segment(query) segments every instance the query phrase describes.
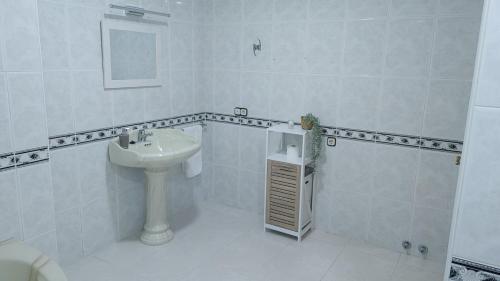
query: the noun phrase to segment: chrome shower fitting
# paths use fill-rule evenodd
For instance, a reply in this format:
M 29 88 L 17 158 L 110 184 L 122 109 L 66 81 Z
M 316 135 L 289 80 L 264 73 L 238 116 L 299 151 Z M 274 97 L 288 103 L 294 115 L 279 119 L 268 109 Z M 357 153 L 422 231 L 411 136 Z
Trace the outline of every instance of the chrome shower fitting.
M 423 245 L 419 245 L 418 248 L 418 250 L 423 257 L 426 258 L 428 254 L 429 249 L 428 248 L 427 246 Z
M 402 242 L 402 246 L 404 250 L 405 249 L 408 256 L 410 254 L 410 250 L 412 247 L 412 245 L 410 241 L 405 240 L 405 241 Z

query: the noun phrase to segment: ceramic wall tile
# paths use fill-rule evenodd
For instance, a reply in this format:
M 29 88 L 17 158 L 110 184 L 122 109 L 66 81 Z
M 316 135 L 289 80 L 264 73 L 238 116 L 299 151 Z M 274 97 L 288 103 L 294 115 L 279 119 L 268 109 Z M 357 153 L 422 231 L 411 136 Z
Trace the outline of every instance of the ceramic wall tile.
M 87 255 L 94 252 L 104 246 L 112 243 L 116 237 L 116 222 L 113 216 L 109 202 L 107 198 L 100 198 L 93 201 L 83 207 L 82 215 L 83 217 L 83 224 L 82 228 L 83 232 L 83 244 L 84 254 Z
M 412 212 L 412 207 L 411 203 L 407 202 L 389 200 L 375 196 L 372 200 L 370 228 L 369 233 L 369 240 L 374 242 L 380 245 L 396 251 L 402 251 L 401 242 L 404 241 L 409 240 L 410 235 Z
M 101 58 L 100 29 L 99 23 L 102 18 L 102 15 L 99 9 L 74 6 L 68 6 L 69 24 L 69 36 L 70 58 L 70 67 L 73 69 L 98 69 L 102 67 Z
M 345 17 L 346 5 L 346 0 L 311 0 L 309 3 L 309 20 L 325 20 L 341 18 Z
M 318 74 L 336 74 L 340 73 L 342 65 L 342 57 L 344 37 L 344 23 L 340 21 L 339 22 L 323 23 L 314 23 L 308 25 L 309 31 L 309 38 L 307 41 L 307 69 L 309 73 Z
M 39 71 L 41 68 L 40 45 L 40 38 L 38 30 L 36 0 L 8 0 L 2 2 L 2 12 L 3 23 L 0 29 L 3 34 L 3 38 L 4 70 L 9 71 Z
M 75 124 L 75 129 L 78 131 L 83 131 L 98 128 L 110 127 L 113 125 L 112 114 L 112 110 L 108 110 L 112 107 L 112 100 L 111 95 L 108 91 L 104 91 L 102 85 L 102 73 L 98 71 L 72 71 L 72 86 L 71 90 L 74 96 Z
M 272 93 L 272 75 L 267 73 L 243 72 L 241 78 L 241 88 L 240 105 L 248 109 L 248 115 L 263 118 L 267 118 L 269 115 L 268 108 L 269 102 L 269 98 Z
M 263 0 L 244 0 L 243 5 L 244 5 L 243 16 L 245 22 L 268 22 L 272 20 L 273 16 L 273 1 Z
M 213 161 L 215 164 L 235 167 L 239 162 L 238 158 L 239 144 L 239 140 L 238 127 L 232 126 L 228 127 L 223 124 L 216 124 L 213 128 L 212 134 L 213 138 Z
M 331 231 L 336 234 L 345 235 L 352 238 L 365 240 L 367 238 L 367 234 L 369 221 L 370 203 L 370 196 L 347 191 L 337 191 L 331 195 Z
M 304 112 L 310 112 L 318 116 L 322 125 L 333 126 L 337 124 L 337 118 L 336 114 L 338 109 L 336 105 L 339 99 L 341 84 L 339 77 L 326 76 L 312 75 L 306 78 L 306 88 L 309 92 L 308 96 L 304 101 Z M 316 101 L 323 101 L 319 103 Z
M 418 1 L 410 0 L 393 0 L 391 7 L 391 15 L 398 16 L 421 16 L 434 15 L 437 9 L 438 0 L 422 0 Z
M 71 90 L 71 73 L 66 71 L 49 71 L 43 73 L 47 118 L 48 132 L 49 136 L 59 135 L 76 131 L 74 130 L 74 124 L 73 93 Z
M 77 160 L 78 154 L 76 148 L 68 148 L 70 149 L 54 150 L 51 154 L 50 163 L 52 179 L 55 210 L 56 212 L 60 212 L 80 206 L 81 202 L 81 192 L 78 183 L 78 174 L 79 170 L 77 164 Z
M 332 162 L 331 168 L 324 172 L 323 184 L 335 190 L 334 193 L 338 190 L 349 191 L 367 195 L 370 195 L 372 191 L 375 147 L 373 144 L 361 142 L 355 142 L 347 140 L 342 140 L 338 139 L 338 147 L 335 151 L 334 159 L 327 158 L 327 162 Z
M 194 0 L 193 3 L 193 10 L 194 20 L 198 22 L 201 22 L 208 23 L 212 22 L 214 18 L 213 11 L 213 0 Z
M 6 82 L 4 74 L 0 74 L 0 131 L 5 132 L 0 138 L 0 154 L 6 153 L 12 151 L 11 138 L 11 130 L 10 132 L 11 126 L 10 119 L 9 100 Z
M 230 24 L 226 25 L 214 25 L 214 66 L 219 69 L 239 69 L 241 66 L 241 29 L 239 24 Z
M 111 91 L 108 91 L 104 94 L 108 94 L 112 95 L 113 107 L 113 122 L 115 126 L 117 126 L 134 123 L 141 123 L 145 121 L 144 117 L 145 113 L 145 106 L 144 91 L 141 89 L 116 89 Z
M 209 71 L 201 70 L 195 71 L 195 112 L 213 112 L 213 72 Z
M 213 5 L 215 20 L 215 22 L 237 22 L 241 21 L 242 15 L 242 0 L 213 0 Z
M 47 135 L 46 116 L 44 104 L 42 78 L 40 74 L 24 73 L 12 73 L 7 75 L 7 81 L 9 96 L 13 138 L 15 150 L 21 150 L 45 146 L 47 145 Z
M 213 181 L 214 197 L 217 202 L 229 206 L 237 207 L 238 199 L 238 180 L 239 176 L 238 174 L 238 170 L 232 167 L 224 166 L 214 165 L 213 175 Z
M 438 20 L 438 25 L 437 36 L 434 49 L 432 71 L 432 75 L 439 78 L 462 79 L 471 79 L 474 69 L 476 51 L 480 20 L 476 18 L 471 18 L 452 17 L 448 18 L 442 18 Z
M 429 248 L 428 258 L 441 261 L 445 258 L 447 249 L 451 222 L 451 211 L 438 209 L 415 207 L 414 224 L 411 240 L 417 245 L 425 245 Z M 413 254 L 418 255 L 416 251 Z M 418 250 L 416 246 L 414 250 Z
M 82 233 L 82 220 L 80 208 L 76 207 L 56 214 L 56 224 L 57 242 L 58 256 L 62 265 L 67 265 L 75 262 L 83 256 Z
M 79 185 L 82 193 L 82 204 L 86 205 L 94 201 L 99 198 L 109 199 L 114 191 L 114 175 L 112 171 L 112 166 L 107 157 L 107 142 L 103 141 L 80 146 L 77 148 Z
M 172 75 L 171 82 L 172 82 L 170 99 L 172 111 L 172 115 L 177 116 L 181 115 L 190 114 L 194 112 L 194 92 L 193 83 L 194 79 L 192 71 L 172 71 L 171 74 Z
M 231 71 L 216 71 L 214 74 L 214 86 L 213 109 L 217 112 L 228 114 L 232 114 L 234 107 L 238 106 L 239 102 L 240 80 L 240 73 Z
M 262 174 L 265 172 L 265 152 L 266 130 L 259 128 L 252 128 L 240 127 L 239 132 L 239 165 L 240 169 L 248 170 Z
M 66 6 L 58 3 L 43 1 L 38 1 L 38 13 L 40 29 L 40 38 L 42 53 L 43 65 L 43 69 L 66 69 L 69 67 L 69 63 L 68 18 Z
M 387 55 L 385 65 L 385 74 L 392 76 L 403 76 L 424 77 L 428 76 L 431 56 L 431 51 L 433 36 L 433 22 L 431 19 L 405 20 L 394 20 L 389 22 L 389 37 Z
M 213 43 L 214 35 L 213 37 L 214 26 L 205 24 L 198 24 L 194 25 L 193 36 L 193 64 L 196 69 L 208 69 L 212 67 L 214 63 L 213 56 Z
M 22 236 L 19 214 L 20 215 L 19 197 L 18 190 L 16 183 L 16 170 L 10 170 L 0 173 L 0 184 L 2 195 L 0 198 L 0 240 L 4 240 L 12 237 L 21 240 Z
M 373 78 L 363 78 L 347 78 L 343 79 L 341 93 L 339 93 L 337 119 L 336 124 L 340 127 L 365 129 L 368 130 L 373 130 L 375 127 L 375 121 L 372 117 L 377 111 L 377 105 L 380 93 L 380 80 Z
M 264 189 L 265 185 L 264 173 L 259 173 L 248 171 L 241 171 L 238 177 L 238 206 L 246 210 L 251 211 L 255 213 L 262 213 L 264 209 L 264 198 L 263 194 L 266 193 Z
M 365 19 L 367 18 L 386 17 L 389 9 L 390 1 L 386 0 L 349 0 L 348 3 L 348 7 L 347 14 L 349 18 Z
M 23 239 L 30 239 L 55 229 L 54 208 L 53 193 L 50 176 L 50 167 L 46 162 L 45 164 L 35 165 L 16 170 L 17 172 L 21 199 L 23 230 Z
M 274 12 L 273 19 L 279 21 L 305 20 L 307 16 L 307 1 L 297 0 L 274 0 Z
M 172 105 L 170 101 L 170 91 L 168 85 L 165 85 L 161 87 L 144 88 L 142 90 L 144 94 L 144 120 L 155 120 L 164 118 L 171 115 L 172 109 L 171 110 Z
M 171 33 L 171 65 L 172 69 L 179 70 L 192 69 L 193 65 L 193 25 L 188 23 L 180 23 L 174 22 L 170 25 Z
M 343 65 L 344 73 L 352 75 L 375 75 L 381 72 L 383 65 L 384 45 L 384 41 L 386 29 L 386 22 L 379 20 L 368 20 L 364 21 L 351 21 L 347 22 L 346 31 L 344 64 Z
M 305 54 L 305 44 L 306 28 L 305 24 L 292 22 L 290 23 L 281 23 L 273 26 L 273 45 L 272 50 L 274 63 L 273 68 L 274 71 L 299 73 L 304 71 L 305 67 L 305 62 L 304 58 Z
M 408 202 L 412 202 L 414 197 L 418 158 L 418 150 L 409 148 L 397 147 L 386 145 L 378 145 L 376 148 L 374 170 L 374 179 L 373 194 L 384 198 Z
M 415 200 L 417 204 L 428 207 L 452 210 L 455 196 L 456 187 L 458 176 L 458 166 L 455 164 L 456 156 L 445 153 L 429 151 L 420 151 L 419 173 L 417 179 L 416 196 Z
M 188 21 L 193 19 L 193 1 L 191 0 L 176 0 L 174 1 L 168 1 L 168 6 L 170 10 L 172 16 L 172 20 L 179 20 Z
M 483 0 L 472 1 L 462 0 L 441 0 L 439 7 L 439 13 L 444 14 L 452 14 L 469 15 L 479 17 L 481 16 L 483 5 Z
M 284 120 L 298 120 L 303 112 L 304 108 L 303 104 L 304 100 L 304 96 L 303 96 L 305 84 L 305 78 L 300 75 L 276 74 L 273 77 L 273 91 L 269 99 L 271 105 L 278 105 L 272 107 L 275 109 L 269 112 L 269 116 L 271 119 Z
M 416 79 L 388 79 L 383 81 L 383 87 L 379 105 L 377 131 L 388 132 L 411 135 L 420 135 L 421 133 L 423 119 L 428 90 L 427 81 Z
M 447 139 L 463 139 L 465 127 L 465 123 L 467 116 L 467 108 L 469 101 L 471 86 L 470 82 L 438 80 L 431 82 L 429 98 L 427 103 L 423 131 L 423 136 L 432 136 Z

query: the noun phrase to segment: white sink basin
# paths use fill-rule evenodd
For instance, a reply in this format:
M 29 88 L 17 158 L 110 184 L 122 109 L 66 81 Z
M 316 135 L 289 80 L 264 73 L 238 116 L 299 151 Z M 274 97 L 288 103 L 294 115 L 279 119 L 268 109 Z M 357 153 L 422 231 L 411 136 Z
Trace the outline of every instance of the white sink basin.
M 130 140 L 133 141 L 126 150 L 119 145 L 119 138 L 113 139 L 109 145 L 109 153 L 111 162 L 117 165 L 129 167 L 144 168 L 146 179 L 146 221 L 143 232 L 141 236 L 141 241 L 148 245 L 160 245 L 165 243 L 173 238 L 173 233 L 170 228 L 167 219 L 166 195 L 167 191 L 166 178 L 168 167 L 180 163 L 196 153 L 201 149 L 201 143 L 190 136 L 177 129 L 154 129 L 146 131 L 148 134 L 153 133 L 143 142 L 137 142 L 138 138 L 138 132 L 137 130 L 130 133 Z
M 180 130 L 176 129 L 153 129 L 146 131 L 154 134 L 148 137 L 146 142 L 142 142 L 129 145 L 128 149 L 122 148 L 119 144 L 118 138 L 113 139 L 109 146 L 109 153 L 111 162 L 117 165 L 129 167 L 142 168 L 157 168 L 166 167 L 177 164 L 185 160 L 200 150 L 201 144 L 192 137 L 187 135 Z M 130 139 L 137 142 L 137 130 L 130 133 Z

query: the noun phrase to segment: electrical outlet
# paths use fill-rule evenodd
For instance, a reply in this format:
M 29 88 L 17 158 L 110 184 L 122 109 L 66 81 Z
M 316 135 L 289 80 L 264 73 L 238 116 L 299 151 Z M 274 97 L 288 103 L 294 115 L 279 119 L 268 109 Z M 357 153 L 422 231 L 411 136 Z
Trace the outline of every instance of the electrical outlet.
M 247 108 L 240 108 L 240 115 L 243 116 L 247 116 L 248 112 Z
M 241 115 L 241 109 L 239 107 L 235 107 L 234 110 L 234 115 L 238 116 Z
M 336 138 L 334 137 L 327 137 L 327 146 L 333 147 L 336 146 Z

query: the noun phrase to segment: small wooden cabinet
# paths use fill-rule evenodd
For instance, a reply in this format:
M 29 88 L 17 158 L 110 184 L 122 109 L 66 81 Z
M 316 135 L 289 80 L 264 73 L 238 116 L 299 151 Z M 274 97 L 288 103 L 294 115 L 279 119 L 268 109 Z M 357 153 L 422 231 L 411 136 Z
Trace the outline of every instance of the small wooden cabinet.
M 272 160 L 267 160 L 267 164 L 268 168 L 267 175 L 266 206 L 267 210 L 266 215 L 266 223 L 278 226 L 294 231 L 298 231 L 299 212 L 300 202 L 300 178 L 301 166 Z
M 307 165 L 311 163 L 310 152 L 310 135 L 309 131 L 302 130 L 298 125 L 291 129 L 286 124 L 270 127 L 267 132 L 266 161 L 266 182 L 265 205 L 265 228 L 295 236 L 300 242 L 303 235 L 311 228 L 312 220 L 312 169 Z M 298 148 L 297 157 L 291 157 L 287 156 L 287 146 L 292 145 Z

